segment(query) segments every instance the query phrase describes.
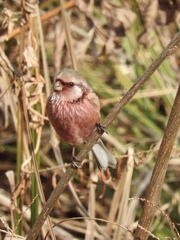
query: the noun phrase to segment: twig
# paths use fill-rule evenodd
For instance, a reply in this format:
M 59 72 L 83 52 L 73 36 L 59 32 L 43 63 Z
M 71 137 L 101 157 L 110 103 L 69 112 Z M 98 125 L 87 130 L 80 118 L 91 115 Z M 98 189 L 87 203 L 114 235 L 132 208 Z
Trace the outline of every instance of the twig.
M 180 32 L 175 35 L 175 36 L 172 40 L 157 58 L 137 81 L 124 96 L 120 101 L 121 102 L 117 103 L 107 116 L 102 123 L 102 125 L 106 128 L 107 128 L 124 107 L 132 98 L 136 93 L 145 83 L 154 72 L 166 58 L 169 55 L 173 52 L 177 45 L 180 41 Z M 75 172 L 75 170 L 71 168 L 68 168 L 66 172 L 64 174 L 54 190 L 50 196 L 47 202 L 44 206 L 37 220 L 30 231 L 28 235 L 26 240 L 35 240 L 39 233 L 42 226 L 46 220 L 52 209 L 57 200 L 62 193 L 66 187 L 71 178 Z M 87 143 L 79 153 L 77 156 L 78 159 L 82 160 L 87 154 L 91 149 L 95 143 L 100 137 L 102 135 L 97 132 L 94 132 Z

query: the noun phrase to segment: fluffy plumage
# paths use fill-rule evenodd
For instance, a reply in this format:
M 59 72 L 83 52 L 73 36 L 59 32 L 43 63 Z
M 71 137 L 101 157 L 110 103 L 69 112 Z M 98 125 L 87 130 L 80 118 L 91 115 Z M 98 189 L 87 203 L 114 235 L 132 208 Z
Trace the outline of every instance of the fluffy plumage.
M 75 145 L 81 144 L 87 141 L 95 127 L 96 123 L 99 122 L 100 116 L 100 107 L 99 100 L 97 96 L 92 90 L 83 77 L 76 70 L 64 68 L 57 75 L 55 83 L 51 93 L 48 99 L 46 108 L 48 117 L 51 123 L 59 137 L 64 141 L 70 144 Z M 99 165 L 100 169 L 105 170 L 109 166 L 116 168 L 116 161 L 114 158 L 101 141 L 100 141 L 93 147 L 93 151 L 95 154 L 100 166 Z

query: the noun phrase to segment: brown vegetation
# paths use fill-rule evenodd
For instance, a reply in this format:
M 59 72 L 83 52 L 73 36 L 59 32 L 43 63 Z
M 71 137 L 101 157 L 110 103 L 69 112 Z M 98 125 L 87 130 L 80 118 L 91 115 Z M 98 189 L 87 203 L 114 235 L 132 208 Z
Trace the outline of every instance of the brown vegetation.
M 51 0 L 38 2 L 29 0 L 15 1 L 1 1 L 0 33 L 0 157 L 0 238 L 7 240 L 18 235 L 32 240 L 36 232 L 40 239 L 133 239 L 173 239 L 178 239 L 180 235 L 179 185 L 180 179 L 180 143 L 179 126 L 180 122 L 179 75 L 180 37 L 178 31 L 180 27 L 179 1 L 122 1 L 114 0 L 94 1 L 72 0 L 68 2 Z M 45 111 L 46 100 L 50 93 L 52 83 L 57 72 L 64 66 L 74 68 L 83 74 L 100 99 L 101 103 L 102 122 L 109 134 L 103 134 L 103 140 L 118 161 L 117 169 L 99 172 L 91 154 L 87 154 L 96 140 L 100 137 L 100 133 L 94 133 L 86 147 L 77 147 L 78 158 L 84 161 L 83 169 L 75 171 L 69 167 L 72 147 L 62 142 L 59 148 L 60 141 L 49 124 Z

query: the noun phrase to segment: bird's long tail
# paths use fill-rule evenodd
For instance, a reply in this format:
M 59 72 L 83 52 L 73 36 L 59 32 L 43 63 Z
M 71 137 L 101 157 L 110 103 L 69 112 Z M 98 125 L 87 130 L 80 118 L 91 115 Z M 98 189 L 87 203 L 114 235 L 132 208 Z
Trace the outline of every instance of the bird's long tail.
M 99 141 L 93 146 L 92 150 L 96 158 L 99 169 L 103 171 L 107 169 L 109 167 L 116 168 L 117 161 L 105 146 L 101 140 L 97 140 Z

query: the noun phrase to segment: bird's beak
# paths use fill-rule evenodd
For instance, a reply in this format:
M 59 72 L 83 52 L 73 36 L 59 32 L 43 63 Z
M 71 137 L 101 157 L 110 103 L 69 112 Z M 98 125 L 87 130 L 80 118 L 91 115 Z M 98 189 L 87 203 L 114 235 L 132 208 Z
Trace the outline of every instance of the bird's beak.
M 63 87 L 60 81 L 56 81 L 54 85 L 54 90 L 56 91 L 60 91 L 64 88 Z

